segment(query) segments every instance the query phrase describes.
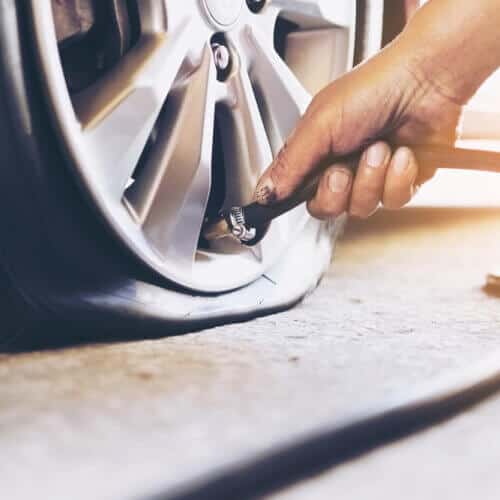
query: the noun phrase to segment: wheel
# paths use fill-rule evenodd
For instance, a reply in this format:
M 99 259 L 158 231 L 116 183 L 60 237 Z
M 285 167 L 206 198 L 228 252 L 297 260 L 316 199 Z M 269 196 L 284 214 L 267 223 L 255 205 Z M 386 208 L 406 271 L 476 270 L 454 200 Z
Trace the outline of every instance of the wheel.
M 145 270 L 149 283 L 184 296 L 203 293 L 229 294 L 244 287 L 250 290 L 261 277 L 285 266 L 294 247 L 308 248 L 303 261 L 315 260 L 315 247 L 330 236 L 328 227 L 310 219 L 303 206 L 275 221 L 263 242 L 254 249 L 243 248 L 229 241 L 210 245 L 199 236 L 203 220 L 221 209 L 249 202 L 258 177 L 270 163 L 310 101 L 311 95 L 377 49 L 381 44 L 383 7 L 381 1 L 279 0 L 51 0 L 31 0 L 21 7 L 13 1 L 2 1 L 4 28 L 1 47 L 4 65 L 9 65 L 4 79 L 16 80 L 4 85 L 3 95 L 17 120 L 25 113 L 48 118 L 34 139 L 39 150 L 43 141 L 51 152 L 34 151 L 44 183 L 59 183 L 69 206 L 80 202 L 93 238 L 111 239 L 111 260 L 128 262 L 118 273 L 132 279 Z M 88 237 L 84 243 L 62 245 L 58 250 L 80 267 L 92 269 L 100 251 L 94 248 L 91 258 L 75 246 L 88 245 Z M 80 239 L 75 214 L 66 213 L 68 230 L 51 238 Z M 48 184 L 46 201 L 32 210 L 48 211 L 48 205 L 60 213 L 72 211 L 49 196 Z M 302 284 L 302 294 L 318 280 L 328 260 L 320 270 L 313 266 Z M 28 86 L 26 101 L 17 86 Z
M 267 167 L 309 102 L 311 95 L 352 66 L 355 42 L 356 3 L 349 0 L 334 2 L 323 0 L 306 1 L 218 0 L 138 0 L 134 2 L 115 2 L 115 9 L 95 9 L 92 2 L 72 2 L 31 2 L 35 40 L 48 100 L 70 166 L 90 198 L 123 244 L 144 263 L 171 281 L 197 291 L 218 292 L 244 286 L 261 276 L 281 257 L 293 238 L 298 238 L 308 218 L 303 207 L 276 221 L 260 247 L 250 250 L 225 241 L 213 247 L 200 240 L 200 229 L 206 214 L 249 202 L 259 174 Z M 123 47 L 104 71 L 97 70 L 82 83 L 81 75 L 89 66 L 88 57 L 81 57 L 82 50 L 93 50 L 108 58 L 111 26 Z M 89 23 L 83 35 L 64 32 L 70 14 L 78 15 Z M 213 55 L 224 52 L 223 66 Z M 107 28 L 95 33 L 99 22 Z M 79 60 L 67 60 L 79 53 Z

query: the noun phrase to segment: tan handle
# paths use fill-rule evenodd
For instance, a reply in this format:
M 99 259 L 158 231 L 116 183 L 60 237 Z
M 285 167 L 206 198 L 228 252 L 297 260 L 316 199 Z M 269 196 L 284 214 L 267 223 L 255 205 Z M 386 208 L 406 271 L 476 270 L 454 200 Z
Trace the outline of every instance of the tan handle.
M 425 168 L 439 168 L 469 170 L 495 172 L 500 173 L 500 152 L 473 149 L 457 148 L 453 146 L 429 145 L 424 146 L 416 146 L 412 147 L 418 161 L 419 165 Z

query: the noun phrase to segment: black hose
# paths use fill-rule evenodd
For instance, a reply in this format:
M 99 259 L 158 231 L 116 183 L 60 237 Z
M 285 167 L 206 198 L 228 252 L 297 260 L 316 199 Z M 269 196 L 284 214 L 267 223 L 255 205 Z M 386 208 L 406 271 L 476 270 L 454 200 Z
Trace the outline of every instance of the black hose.
M 500 392 L 500 354 L 489 362 L 481 364 L 459 379 L 432 387 L 417 394 L 407 395 L 339 424 L 323 428 L 305 437 L 277 447 L 269 452 L 220 470 L 214 474 L 147 499 L 150 500 L 197 500 L 252 499 L 267 495 L 340 465 L 383 445 L 390 443 L 452 418 Z

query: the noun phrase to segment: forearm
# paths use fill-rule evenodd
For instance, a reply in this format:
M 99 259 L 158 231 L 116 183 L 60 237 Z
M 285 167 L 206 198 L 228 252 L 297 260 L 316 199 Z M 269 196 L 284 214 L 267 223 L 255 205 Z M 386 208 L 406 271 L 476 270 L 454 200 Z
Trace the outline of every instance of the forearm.
M 436 87 L 448 97 L 457 102 L 463 104 L 476 92 L 479 87 L 500 65 L 500 0 L 432 0 L 417 12 L 401 35 L 396 40 L 388 50 L 408 59 L 406 62 L 421 80 L 425 80 Z
M 434 172 L 418 164 L 410 146 L 426 144 L 453 144 L 464 105 L 500 63 L 500 0 L 432 0 L 418 10 L 402 33 L 381 52 L 329 85 L 316 96 L 275 160 L 259 181 L 255 197 L 261 203 L 284 200 L 296 191 L 313 172 L 324 170 L 318 191 L 308 207 L 313 215 L 322 218 L 337 216 L 345 211 L 361 217 L 370 215 L 382 201 L 388 208 L 399 208 L 410 200 L 416 188 Z M 337 161 L 341 157 L 364 149 L 355 175 L 350 165 Z

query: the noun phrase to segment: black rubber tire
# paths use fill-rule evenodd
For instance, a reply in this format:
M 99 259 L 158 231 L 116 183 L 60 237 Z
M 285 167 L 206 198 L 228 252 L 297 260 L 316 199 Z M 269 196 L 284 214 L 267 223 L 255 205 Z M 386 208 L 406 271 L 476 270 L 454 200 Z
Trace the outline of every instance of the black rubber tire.
M 82 294 L 102 293 L 105 289 L 109 290 L 111 299 L 117 290 L 139 279 L 154 282 L 155 278 L 136 266 L 120 252 L 68 173 L 46 110 L 33 54 L 30 44 L 31 36 L 25 2 L 0 0 L 0 66 L 6 69 L 0 73 L 0 144 L 2 154 L 2 181 L 0 185 L 0 226 L 4 235 L 0 249 L 0 268 L 4 307 L 3 327 L 0 336 L 0 343 L 12 345 L 23 339 L 43 345 L 62 340 L 74 341 L 81 337 L 88 324 L 120 328 L 128 325 L 121 311 L 111 318 L 81 301 Z
M 156 294 L 162 294 L 166 288 L 177 289 L 175 285 L 161 281 L 123 252 L 92 208 L 70 174 L 46 108 L 31 38 L 27 1 L 0 0 L 0 65 L 4 69 L 0 74 L 0 146 L 2 153 L 2 181 L 0 185 L 0 226 L 4 235 L 0 247 L 0 290 L 3 302 L 3 318 L 0 341 L 4 349 L 49 346 L 69 342 L 94 340 L 128 336 L 139 328 L 142 335 L 163 335 L 208 325 L 191 321 L 173 324 L 166 318 L 144 316 L 134 300 L 133 291 L 138 282 L 148 282 Z M 363 44 L 366 16 L 359 16 L 357 58 L 364 57 Z M 365 12 L 370 0 L 359 0 L 358 8 Z M 244 317 L 212 318 L 211 324 Z

